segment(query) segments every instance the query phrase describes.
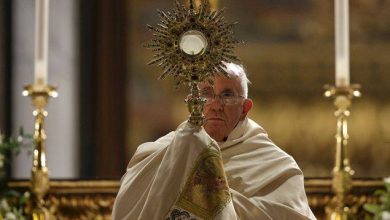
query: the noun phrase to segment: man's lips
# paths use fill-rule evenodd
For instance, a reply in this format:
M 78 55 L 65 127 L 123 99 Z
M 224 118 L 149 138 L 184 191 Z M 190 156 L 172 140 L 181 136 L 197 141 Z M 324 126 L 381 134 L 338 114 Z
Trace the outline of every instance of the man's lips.
M 209 117 L 211 118 L 206 118 L 206 121 L 224 121 L 224 119 L 216 117 Z

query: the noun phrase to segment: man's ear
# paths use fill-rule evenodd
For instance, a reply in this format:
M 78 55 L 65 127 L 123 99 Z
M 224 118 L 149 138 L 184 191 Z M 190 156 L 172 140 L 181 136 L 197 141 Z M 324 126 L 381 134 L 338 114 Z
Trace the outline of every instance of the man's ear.
M 240 120 L 242 120 L 246 117 L 248 113 L 251 109 L 253 106 L 253 101 L 250 99 L 245 99 L 243 105 L 243 109 L 242 114 L 240 118 Z

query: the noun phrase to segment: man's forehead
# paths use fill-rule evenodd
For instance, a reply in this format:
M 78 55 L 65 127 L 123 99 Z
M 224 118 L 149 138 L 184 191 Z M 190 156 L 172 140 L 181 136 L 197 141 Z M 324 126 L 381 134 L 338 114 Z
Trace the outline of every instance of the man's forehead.
M 199 88 L 204 91 L 214 91 L 215 93 L 228 92 L 239 92 L 239 84 L 238 84 L 234 81 L 235 80 L 230 78 L 225 80 L 220 80 L 214 81 L 214 85 L 204 82 L 199 84 Z
M 208 81 L 203 82 L 199 83 L 199 86 L 206 87 L 214 87 L 215 84 L 228 84 L 232 83 L 233 84 L 237 81 L 236 77 L 226 76 L 222 74 L 219 74 L 211 78 L 212 84 Z

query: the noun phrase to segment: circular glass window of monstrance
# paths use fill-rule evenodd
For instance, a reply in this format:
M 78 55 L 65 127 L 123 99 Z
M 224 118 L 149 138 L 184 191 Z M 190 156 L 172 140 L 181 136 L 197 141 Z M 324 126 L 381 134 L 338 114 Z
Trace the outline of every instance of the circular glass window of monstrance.
M 207 40 L 203 33 L 199 31 L 193 30 L 192 30 L 185 32 L 181 37 L 179 43 L 180 49 L 186 54 L 194 56 L 203 54 L 207 47 Z

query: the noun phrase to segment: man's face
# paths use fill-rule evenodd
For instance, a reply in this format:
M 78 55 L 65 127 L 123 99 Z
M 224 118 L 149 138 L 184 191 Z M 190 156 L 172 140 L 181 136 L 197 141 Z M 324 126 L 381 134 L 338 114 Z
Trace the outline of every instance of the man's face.
M 214 79 L 214 85 L 213 87 L 207 84 L 200 84 L 200 91 L 210 93 L 217 95 L 230 95 L 235 97 L 236 102 L 233 104 L 224 104 L 220 97 L 213 99 L 205 104 L 204 108 L 205 122 L 204 127 L 207 133 L 215 140 L 219 142 L 225 141 L 228 136 L 238 123 L 239 121 L 244 119 L 252 106 L 252 101 L 249 99 L 241 98 L 244 96 L 239 79 L 235 77 L 228 78 L 224 76 L 216 76 Z

